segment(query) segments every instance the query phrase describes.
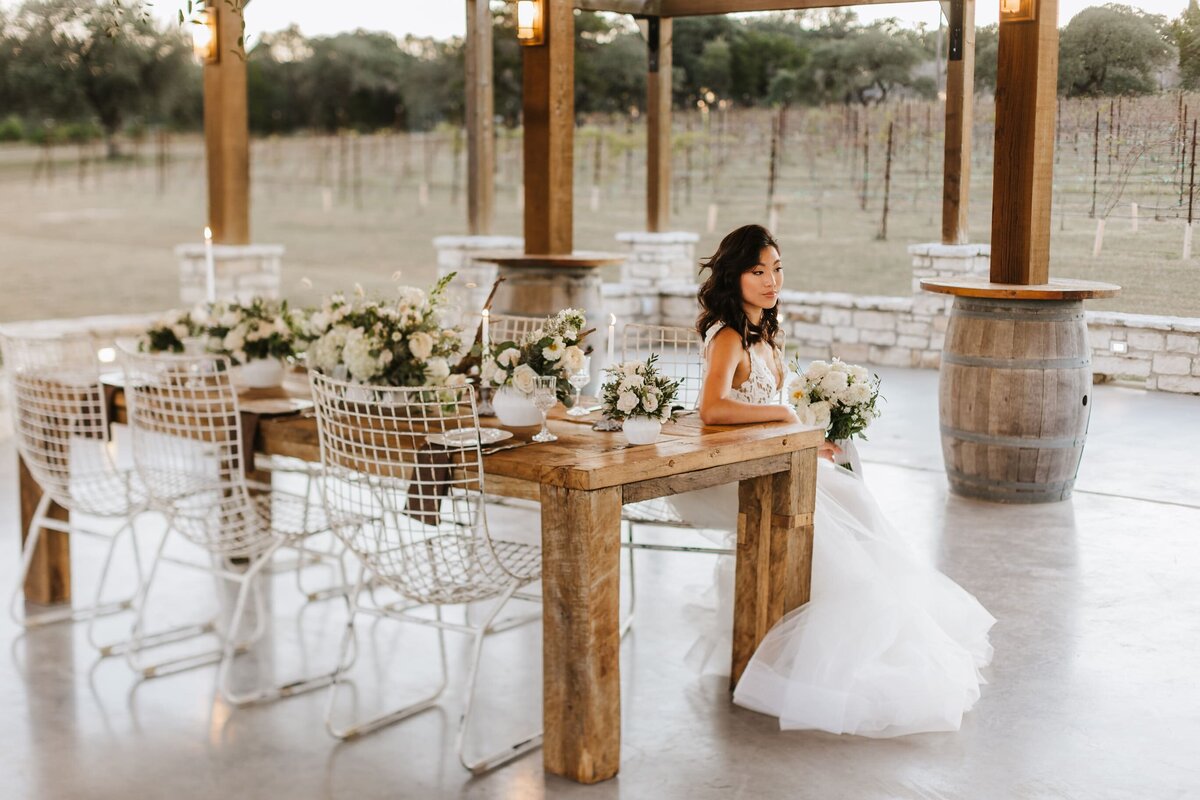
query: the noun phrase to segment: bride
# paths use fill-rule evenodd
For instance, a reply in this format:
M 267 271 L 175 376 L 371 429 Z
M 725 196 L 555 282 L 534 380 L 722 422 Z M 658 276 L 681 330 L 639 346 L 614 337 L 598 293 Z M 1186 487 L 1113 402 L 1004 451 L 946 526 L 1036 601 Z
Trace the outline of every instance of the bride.
M 877 505 L 860 477 L 862 468 L 847 470 L 832 463 L 841 450 L 828 441 L 821 449 L 817 483 L 811 600 L 783 617 L 765 637 L 735 688 L 735 703 L 778 718 L 784 729 L 812 729 L 874 737 L 959 729 L 963 714 L 980 698 L 981 669 L 992 657 L 987 633 L 995 620 L 974 597 L 914 554 Z M 701 311 L 697 325 L 705 340 L 706 370 L 698 411 L 706 425 L 799 420 L 791 407 L 781 402 L 786 377 L 777 342 L 779 331 L 777 303 L 784 276 L 778 245 L 765 228 L 751 224 L 728 234 L 704 266 L 712 272 L 698 293 Z M 734 533 L 737 521 L 737 485 L 732 484 L 675 496 L 674 505 L 681 518 L 697 527 Z

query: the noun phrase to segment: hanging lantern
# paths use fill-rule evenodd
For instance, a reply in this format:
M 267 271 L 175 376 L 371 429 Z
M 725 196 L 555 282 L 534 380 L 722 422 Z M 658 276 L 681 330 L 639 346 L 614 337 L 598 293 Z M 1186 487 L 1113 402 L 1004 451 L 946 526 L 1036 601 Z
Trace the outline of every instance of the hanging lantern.
M 520 44 L 529 46 L 540 45 L 544 43 L 544 0 L 517 0 L 517 39 Z
M 1037 0 L 1001 0 L 1000 9 L 1000 22 L 1027 22 L 1036 20 L 1036 6 Z
M 196 58 L 203 64 L 213 64 L 219 62 L 219 41 L 217 25 L 217 9 L 213 7 L 207 7 L 198 11 L 192 22 L 191 28 L 193 51 Z

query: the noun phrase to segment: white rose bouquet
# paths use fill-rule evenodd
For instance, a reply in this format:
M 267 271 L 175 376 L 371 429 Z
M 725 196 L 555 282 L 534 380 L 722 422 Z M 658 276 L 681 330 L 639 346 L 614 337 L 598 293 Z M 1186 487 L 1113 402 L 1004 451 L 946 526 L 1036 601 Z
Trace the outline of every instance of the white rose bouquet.
M 834 357 L 833 362 L 815 361 L 802 370 L 797 359 L 791 365 L 797 374 L 789 387 L 788 396 L 802 422 L 825 428 L 827 439 L 837 442 L 857 437 L 865 439 L 864 431 L 879 415 L 876 404 L 880 398 L 880 379 L 862 366 L 848 365 Z
M 601 391 L 601 398 L 606 418 L 623 420 L 633 417 L 645 417 L 661 422 L 673 421 L 676 413 L 672 405 L 683 381 L 671 379 L 658 370 L 655 364 L 658 356 L 652 355 L 645 361 L 628 361 L 615 364 L 605 370 L 610 377 L 604 382 Z
M 582 368 L 585 352 L 580 343 L 588 332 L 583 331 L 586 321 L 583 312 L 575 309 L 566 309 L 548 318 L 539 328 L 527 334 L 518 342 L 510 341 L 492 343 L 489 353 L 484 354 L 481 379 L 495 386 L 509 386 L 526 395 L 532 394 L 536 378 L 553 376 L 557 379 L 559 400 L 569 404 L 574 394 L 567 377 Z
M 389 302 L 361 297 L 349 302 L 342 293 L 333 295 L 298 323 L 307 365 L 324 374 L 334 374 L 342 366 L 350 378 L 361 383 L 387 386 L 464 385 L 466 376 L 451 375 L 450 362 L 459 355 L 462 345 L 461 328 L 442 328 L 439 321 L 445 299 L 444 290 L 455 274 L 443 278 L 427 293 L 417 287 L 399 287 L 399 299 Z
M 182 353 L 185 349 L 185 339 L 200 336 L 205 333 L 204 322 L 206 318 L 205 312 L 199 308 L 195 311 L 175 310 L 169 311 L 149 328 L 138 342 L 139 351 L 155 353 L 164 352 Z
M 289 312 L 286 301 L 282 302 L 255 297 L 249 304 L 217 303 L 210 306 L 207 312 L 208 320 L 203 333 L 208 337 L 206 349 L 210 352 L 229 356 L 234 364 L 243 364 L 256 359 L 285 358 L 294 355 L 295 335 L 292 321 L 293 315 Z

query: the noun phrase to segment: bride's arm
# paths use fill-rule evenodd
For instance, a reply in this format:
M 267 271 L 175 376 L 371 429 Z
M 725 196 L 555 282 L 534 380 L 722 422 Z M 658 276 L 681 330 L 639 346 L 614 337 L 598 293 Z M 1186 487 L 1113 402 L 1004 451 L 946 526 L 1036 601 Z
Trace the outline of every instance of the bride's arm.
M 706 424 L 736 424 L 777 421 L 798 421 L 794 411 L 785 405 L 767 405 L 742 402 L 731 397 L 734 376 L 744 352 L 740 338 L 734 330 L 726 328 L 716 335 L 710 345 L 707 357 L 707 368 L 700 399 L 700 418 Z

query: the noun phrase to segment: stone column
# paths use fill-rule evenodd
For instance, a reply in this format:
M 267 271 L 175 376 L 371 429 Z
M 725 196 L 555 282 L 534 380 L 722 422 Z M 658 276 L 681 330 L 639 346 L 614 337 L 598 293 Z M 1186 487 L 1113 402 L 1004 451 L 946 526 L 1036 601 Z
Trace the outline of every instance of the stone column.
M 990 244 L 953 245 L 937 243 L 909 245 L 908 251 L 912 257 L 912 314 L 898 323 L 898 333 L 916 356 L 912 365 L 927 368 L 938 368 L 953 297 L 924 292 L 920 287 L 920 281 L 925 278 L 976 277 L 987 281 L 990 264 Z
M 256 296 L 275 300 L 280 297 L 281 283 L 281 260 L 285 251 L 283 245 L 235 245 L 213 244 L 213 254 L 215 277 L 215 295 L 217 300 L 247 302 Z M 206 301 L 206 266 L 205 247 L 203 243 L 179 244 L 175 249 L 180 271 L 180 301 L 185 308 Z
M 691 232 L 680 231 L 659 233 L 641 232 L 619 232 L 616 237 L 619 242 L 628 246 L 629 255 L 621 270 L 620 283 L 641 288 L 652 287 L 657 288 L 665 284 L 691 284 L 696 282 L 699 265 L 696 260 L 695 247 L 700 235 Z

